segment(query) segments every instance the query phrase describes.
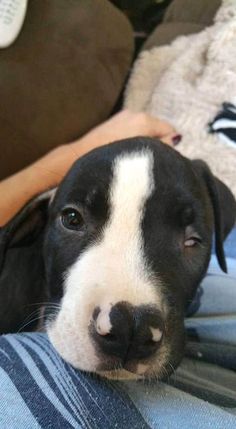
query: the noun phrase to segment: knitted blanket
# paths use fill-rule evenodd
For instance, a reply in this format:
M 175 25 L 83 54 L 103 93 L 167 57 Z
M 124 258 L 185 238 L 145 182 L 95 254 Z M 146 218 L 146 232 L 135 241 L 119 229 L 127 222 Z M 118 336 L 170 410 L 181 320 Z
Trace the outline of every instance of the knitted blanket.
M 226 120 L 217 125 L 220 132 L 216 132 L 212 126 L 215 118 L 219 119 L 219 114 L 225 106 L 236 103 L 236 0 L 223 0 L 222 5 L 215 16 L 214 24 L 197 34 L 179 37 L 167 46 L 155 47 L 148 51 L 143 51 L 136 62 L 127 87 L 125 101 L 125 107 L 136 111 L 145 111 L 171 122 L 183 136 L 183 141 L 176 147 L 182 154 L 190 158 L 201 158 L 207 162 L 215 175 L 225 182 L 236 194 L 236 142 L 232 143 L 232 129 L 236 129 L 236 117 L 229 124 L 227 111 Z M 231 128 L 230 132 L 225 132 L 227 138 L 222 138 L 222 125 Z

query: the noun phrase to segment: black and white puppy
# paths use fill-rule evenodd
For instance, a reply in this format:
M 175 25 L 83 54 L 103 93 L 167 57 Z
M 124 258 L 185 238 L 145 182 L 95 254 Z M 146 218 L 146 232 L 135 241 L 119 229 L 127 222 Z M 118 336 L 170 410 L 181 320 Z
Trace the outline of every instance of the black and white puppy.
M 32 311 L 30 304 L 48 300 L 59 303 L 58 309 L 47 321 L 47 332 L 52 343 L 65 360 L 71 363 L 74 367 L 108 376 L 161 377 L 172 372 L 180 362 L 184 351 L 184 316 L 208 267 L 213 235 L 215 231 L 216 254 L 222 270 L 227 271 L 222 242 L 235 223 L 236 203 L 229 189 L 212 175 L 207 165 L 200 161 L 190 161 L 171 148 L 154 139 L 146 138 L 133 138 L 102 147 L 91 152 L 76 162 L 57 190 L 43 194 L 32 201 L 10 222 L 0 232 L 0 331 L 5 332 L 17 330 L 28 313 Z

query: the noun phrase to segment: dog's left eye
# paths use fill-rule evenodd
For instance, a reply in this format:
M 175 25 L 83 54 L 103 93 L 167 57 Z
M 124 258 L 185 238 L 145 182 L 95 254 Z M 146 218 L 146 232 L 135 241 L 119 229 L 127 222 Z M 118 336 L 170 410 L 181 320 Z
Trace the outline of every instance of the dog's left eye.
M 185 240 L 184 245 L 186 247 L 193 247 L 199 243 L 201 243 L 201 239 L 200 238 L 195 236 L 196 237 L 192 236 L 194 237 L 191 237 Z
M 193 231 L 191 227 L 187 227 L 185 233 L 185 237 L 184 246 L 187 247 L 193 247 L 197 245 L 198 244 L 202 243 L 202 240 L 200 236 L 194 231 Z
M 61 221 L 63 225 L 66 229 L 75 230 L 80 230 L 84 225 L 84 220 L 82 216 L 79 211 L 73 208 L 67 208 L 65 209 L 64 209 L 61 215 Z

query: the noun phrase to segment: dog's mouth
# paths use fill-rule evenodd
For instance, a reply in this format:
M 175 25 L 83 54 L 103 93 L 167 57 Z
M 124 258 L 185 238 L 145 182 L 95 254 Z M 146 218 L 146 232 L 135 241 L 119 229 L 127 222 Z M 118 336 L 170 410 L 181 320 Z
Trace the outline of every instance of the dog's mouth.
M 110 357 L 96 367 L 95 373 L 107 378 L 120 380 L 125 379 L 136 379 L 145 378 L 150 371 L 153 362 L 148 360 L 144 361 L 140 361 L 136 360 L 134 361 L 130 361 L 118 362 L 114 357 L 114 360 Z
M 145 346 L 138 349 L 139 353 L 135 353 L 135 346 L 138 346 L 134 342 L 129 345 L 126 353 L 109 353 L 110 349 L 116 339 L 114 335 L 108 340 L 107 349 L 101 348 L 91 335 L 91 329 L 75 329 L 71 321 L 70 315 L 66 312 L 66 318 L 60 311 L 56 319 L 48 323 L 47 330 L 50 339 L 53 345 L 62 358 L 78 370 L 96 374 L 105 378 L 113 380 L 148 380 L 155 379 L 162 380 L 171 375 L 178 365 L 182 358 L 184 346 L 184 335 L 173 335 L 173 332 L 169 334 L 169 329 L 165 330 L 153 353 L 144 354 Z M 118 341 L 118 346 L 117 351 L 120 351 L 121 345 Z M 61 316 L 64 323 L 59 323 Z M 122 342 L 122 351 L 124 351 L 124 346 Z M 180 334 L 185 332 L 179 329 Z
M 108 379 L 113 380 L 135 380 L 142 379 L 145 377 L 143 376 L 132 372 L 125 369 L 114 369 L 116 370 L 104 371 L 98 371 L 97 374 Z
M 82 349 L 75 344 L 80 344 L 76 340 L 72 342 L 67 342 L 64 336 L 54 336 L 53 331 L 49 330 L 49 337 L 53 345 L 64 360 L 70 364 L 75 368 L 81 371 L 92 373 L 111 380 L 149 380 L 153 379 L 158 380 L 163 380 L 170 376 L 174 372 L 182 357 L 182 353 L 178 353 L 178 358 L 176 358 L 177 354 L 172 352 L 170 343 L 163 344 L 159 351 L 149 358 L 139 360 L 139 359 L 123 361 L 114 356 L 107 356 L 100 353 L 97 354 L 91 342 L 85 343 L 86 354 L 82 355 L 77 352 Z
M 175 362 L 171 363 L 171 359 L 163 360 L 160 355 L 160 359 L 153 358 L 151 361 L 144 361 L 128 362 L 118 366 L 106 365 L 100 365 L 94 372 L 99 375 L 108 379 L 115 380 L 149 380 L 153 379 L 158 380 L 165 380 L 169 378 L 175 370 L 179 362 Z

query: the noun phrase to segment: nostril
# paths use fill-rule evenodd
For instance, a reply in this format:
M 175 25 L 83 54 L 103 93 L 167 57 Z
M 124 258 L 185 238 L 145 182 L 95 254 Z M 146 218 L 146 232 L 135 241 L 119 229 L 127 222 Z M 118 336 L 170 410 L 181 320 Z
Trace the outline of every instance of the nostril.
M 101 352 L 107 355 L 121 359 L 125 359 L 130 343 L 134 325 L 134 321 L 131 310 L 126 305 L 120 304 L 116 304 L 115 306 L 109 305 L 105 307 L 96 307 L 92 314 L 93 320 L 90 326 L 90 332 L 94 341 L 94 342 Z
M 151 306 L 146 306 L 133 307 L 129 304 L 121 302 L 113 306 L 109 305 L 95 308 L 93 314 L 93 320 L 91 326 L 91 334 L 96 345 L 103 354 L 119 358 L 126 361 L 142 359 L 150 357 L 156 353 L 161 346 L 165 331 L 164 320 L 159 310 Z
M 118 340 L 117 339 L 117 337 L 113 334 L 106 334 L 108 335 L 104 335 L 104 339 L 111 342 L 114 341 Z
M 161 346 L 164 335 L 165 330 L 163 317 L 160 311 L 154 307 L 150 306 L 141 306 L 135 309 L 135 325 L 134 334 L 132 338 L 132 347 L 129 348 L 128 358 L 129 360 L 136 359 L 145 359 L 150 357 L 156 353 Z
M 152 347 L 156 346 L 156 342 L 152 340 L 148 340 L 144 342 L 144 346 L 151 347 Z

